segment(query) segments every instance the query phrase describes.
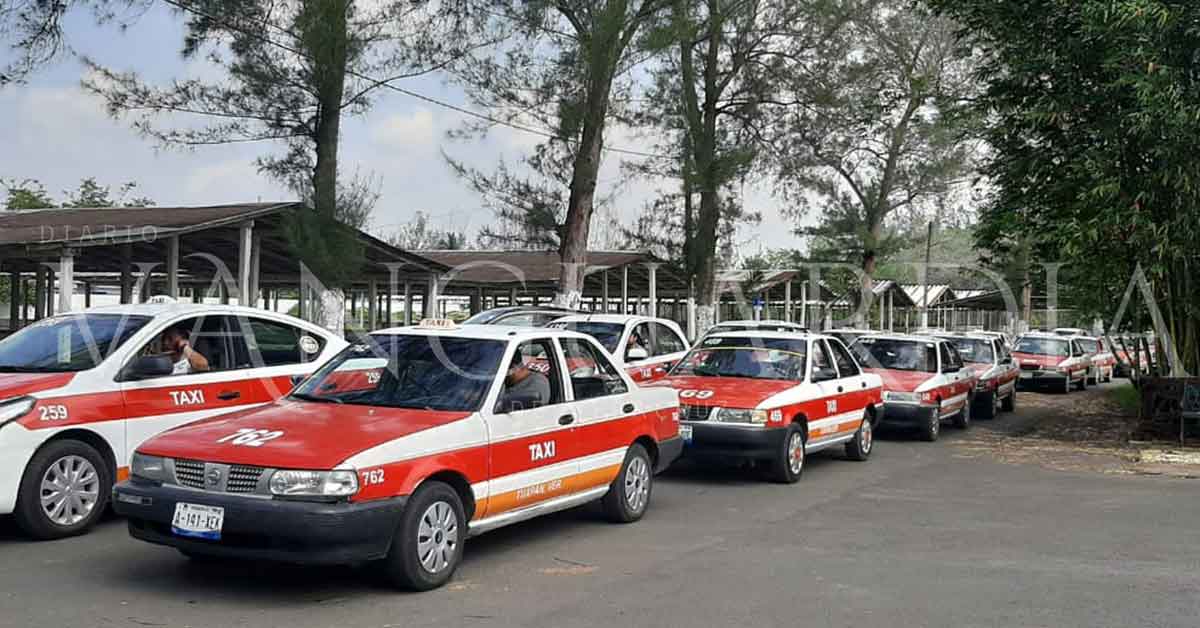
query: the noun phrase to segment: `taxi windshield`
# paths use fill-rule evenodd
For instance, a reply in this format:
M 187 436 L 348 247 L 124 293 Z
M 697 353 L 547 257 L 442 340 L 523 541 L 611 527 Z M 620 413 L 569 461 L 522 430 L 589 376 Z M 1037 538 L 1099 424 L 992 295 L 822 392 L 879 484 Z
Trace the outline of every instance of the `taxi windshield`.
M 149 321 L 151 317 L 120 314 L 78 314 L 53 317 L 32 324 L 0 341 L 0 372 L 65 372 L 82 371 L 94 368 L 125 342 Z
M 908 340 L 864 337 L 859 339 L 850 347 L 858 361 L 868 368 L 922 372 L 937 372 L 937 356 L 935 346 L 931 343 Z
M 617 354 L 617 346 L 624 328 L 624 324 L 586 321 L 577 322 L 556 322 L 546 326 L 551 328 L 566 329 L 592 336 L 610 353 Z
M 963 360 L 970 363 L 980 363 L 989 364 L 993 363 L 993 352 L 990 340 L 962 338 L 949 338 L 948 340 L 953 344 Z
M 1019 340 L 1014 348 L 1014 352 L 1024 353 L 1038 355 L 1065 357 L 1069 355 L 1069 348 L 1068 341 L 1054 338 L 1044 338 L 1026 337 Z
M 366 343 L 352 345 L 336 356 L 293 392 L 293 398 L 309 401 L 430 410 L 471 412 L 479 408 L 496 376 L 505 348 L 505 342 L 497 340 L 417 335 L 371 335 Z
M 807 341 L 803 340 L 726 337 L 707 339 L 688 353 L 672 371 L 670 375 L 687 376 L 724 377 L 802 381 L 805 374 Z

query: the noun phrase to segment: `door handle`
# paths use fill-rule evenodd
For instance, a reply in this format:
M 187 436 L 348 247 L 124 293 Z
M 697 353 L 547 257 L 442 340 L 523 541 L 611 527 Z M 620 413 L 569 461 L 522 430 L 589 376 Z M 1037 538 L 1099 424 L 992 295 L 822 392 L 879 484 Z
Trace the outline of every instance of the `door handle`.
M 862 388 L 867 388 L 867 384 L 864 382 L 862 382 L 861 385 Z
M 558 421 L 559 425 L 568 425 L 574 422 L 574 416 L 569 414 L 560 417 Z
M 838 392 L 840 393 L 844 391 L 844 387 L 839 385 L 837 389 Z
M 236 399 L 241 397 L 241 393 L 237 391 L 225 391 L 218 394 L 217 397 L 220 400 L 227 401 Z
M 629 413 L 634 412 L 635 408 L 634 404 L 630 403 L 626 403 L 622 408 L 624 413 Z

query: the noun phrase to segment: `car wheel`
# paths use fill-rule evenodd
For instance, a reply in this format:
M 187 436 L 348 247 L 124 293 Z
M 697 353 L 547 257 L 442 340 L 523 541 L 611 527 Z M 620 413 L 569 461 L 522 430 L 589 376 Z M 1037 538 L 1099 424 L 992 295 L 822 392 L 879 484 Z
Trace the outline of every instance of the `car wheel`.
M 956 415 L 953 422 L 955 427 L 959 429 L 967 429 L 970 425 L 971 417 L 972 399 L 970 397 Z
M 873 426 L 870 415 L 865 414 L 853 439 L 845 445 L 846 455 L 851 459 L 857 461 L 864 461 L 868 459 L 873 449 Z
M 1063 395 L 1067 395 L 1071 392 L 1073 384 L 1069 375 L 1069 374 L 1064 377 L 1064 387 L 1062 391 Z
M 629 523 L 641 519 L 647 509 L 653 486 L 653 465 L 649 455 L 643 445 L 635 443 L 629 448 L 620 472 L 610 485 L 609 490 L 602 499 L 602 506 L 606 517 L 611 521 L 618 523 Z
M 1088 380 L 1085 373 L 1085 375 L 1077 384 L 1077 389 L 1080 391 L 1086 391 L 1088 387 Z
M 1015 385 L 1009 395 L 1004 398 L 1001 406 L 1003 411 L 1008 412 L 1012 412 L 1016 409 L 1017 395 L 1017 391 Z
M 929 442 L 934 442 L 938 440 L 940 434 L 941 416 L 941 408 L 940 404 L 931 409 L 924 425 L 922 426 L 921 433 L 922 440 Z
M 74 440 L 60 440 L 48 443 L 35 454 L 26 467 L 19 489 L 14 515 L 17 525 L 30 536 L 41 541 L 82 534 L 93 526 L 103 513 L 112 489 L 111 471 L 103 456 L 89 444 Z
M 465 513 L 460 497 L 455 490 L 445 483 L 434 481 L 423 484 L 408 501 L 400 524 L 383 565 L 385 575 L 395 586 L 418 591 L 425 591 L 441 586 L 450 579 L 461 561 L 467 531 Z
M 796 424 L 792 424 L 787 429 L 771 467 L 771 479 L 776 482 L 789 484 L 797 482 L 801 477 L 806 456 L 804 434 Z
M 981 418 L 986 419 L 993 419 L 999 414 L 1001 402 L 998 389 L 991 391 L 987 405 L 981 409 Z

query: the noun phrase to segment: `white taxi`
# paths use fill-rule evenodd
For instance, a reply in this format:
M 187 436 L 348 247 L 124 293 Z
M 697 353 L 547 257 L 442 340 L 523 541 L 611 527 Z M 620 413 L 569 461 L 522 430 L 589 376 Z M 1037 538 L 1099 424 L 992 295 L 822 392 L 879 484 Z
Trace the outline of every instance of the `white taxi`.
M 32 537 L 46 540 L 85 532 L 105 509 L 113 483 L 126 477 L 132 451 L 150 436 L 188 422 L 270 402 L 288 393 L 295 378 L 311 373 L 320 363 L 346 346 L 344 341 L 316 325 L 285 315 L 238 306 L 162 303 L 92 308 L 80 313 L 65 313 L 36 322 L 0 341 L 0 514 L 13 514 L 18 525 Z
M 675 388 L 680 394 L 682 431 L 687 455 L 742 459 L 768 462 L 772 480 L 790 484 L 800 479 L 806 454 L 843 444 L 850 459 L 866 460 L 873 448 L 873 429 L 882 412 L 882 388 L 879 376 L 863 372 L 841 341 L 831 336 L 785 332 L 744 331 L 714 334 L 701 340 L 668 375 L 650 386 Z
M 678 403 L 674 390 L 638 388 L 590 336 L 562 330 L 430 323 L 381 331 L 343 351 L 282 400 L 263 408 L 196 423 L 144 442 L 134 456 L 131 478 L 113 491 L 116 511 L 127 517 L 133 538 L 176 548 L 189 557 L 211 555 L 315 564 L 379 563 L 395 585 L 420 591 L 445 584 L 460 563 L 468 536 L 599 499 L 609 519 L 622 523 L 640 519 L 648 507 L 654 475 L 679 456 Z
M 682 330 L 676 322 L 666 319 L 632 315 L 606 314 L 568 316 L 558 319 L 546 325 L 552 328 L 567 329 L 587 334 L 598 340 L 607 351 L 617 359 L 636 382 L 642 383 L 661 379 L 687 353 L 689 345 Z

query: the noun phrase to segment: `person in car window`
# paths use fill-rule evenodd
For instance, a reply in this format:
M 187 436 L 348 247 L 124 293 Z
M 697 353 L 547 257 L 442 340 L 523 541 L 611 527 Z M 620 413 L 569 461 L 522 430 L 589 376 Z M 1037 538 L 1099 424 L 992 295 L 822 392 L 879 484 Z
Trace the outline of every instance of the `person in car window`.
M 638 330 L 636 330 L 631 333 L 627 342 L 626 351 L 626 355 L 628 356 L 630 351 L 635 348 L 640 348 L 644 350 L 649 354 L 648 345 L 647 341 L 642 337 Z
M 547 376 L 530 368 L 525 362 L 522 354 L 518 351 L 514 355 L 505 379 L 505 386 L 498 403 L 502 412 L 509 412 L 517 410 L 537 408 L 545 405 L 549 402 L 551 395 L 550 384 Z
M 177 326 L 166 329 L 162 335 L 162 346 L 173 363 L 173 371 L 175 375 L 210 371 L 210 366 L 207 358 L 193 348 L 188 339 L 189 335 L 187 330 Z

